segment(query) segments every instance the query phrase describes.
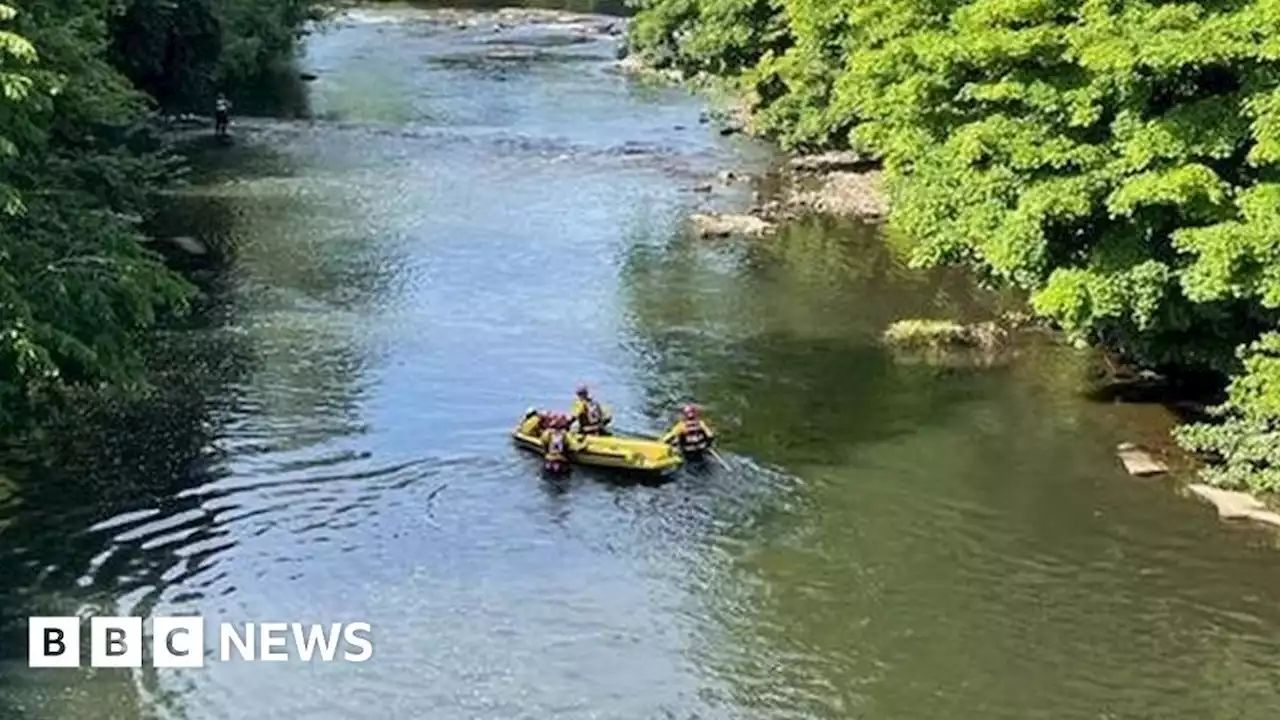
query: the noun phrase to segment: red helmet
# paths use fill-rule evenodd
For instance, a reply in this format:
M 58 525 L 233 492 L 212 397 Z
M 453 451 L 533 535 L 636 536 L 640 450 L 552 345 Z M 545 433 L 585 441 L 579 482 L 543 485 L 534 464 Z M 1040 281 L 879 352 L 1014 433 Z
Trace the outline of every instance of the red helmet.
M 686 419 L 695 420 L 699 418 L 699 410 L 697 406 L 689 403 L 682 408 L 682 414 Z
M 576 388 L 576 394 L 581 397 L 587 397 L 589 394 L 589 390 L 588 386 L 584 383 L 579 383 Z

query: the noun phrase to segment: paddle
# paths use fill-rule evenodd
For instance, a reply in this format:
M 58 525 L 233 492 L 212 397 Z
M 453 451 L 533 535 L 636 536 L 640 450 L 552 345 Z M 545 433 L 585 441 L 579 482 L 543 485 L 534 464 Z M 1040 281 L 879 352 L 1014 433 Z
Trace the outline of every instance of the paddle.
M 727 471 L 733 470 L 730 466 L 720 455 L 714 448 L 708 448 L 707 450 L 716 461 Z

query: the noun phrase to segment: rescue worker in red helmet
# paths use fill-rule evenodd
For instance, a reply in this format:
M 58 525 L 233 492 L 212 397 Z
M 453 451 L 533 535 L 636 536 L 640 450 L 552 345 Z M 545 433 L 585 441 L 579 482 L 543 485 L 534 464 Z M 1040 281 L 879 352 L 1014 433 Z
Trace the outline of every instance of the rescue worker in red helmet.
M 542 434 L 544 469 L 550 472 L 560 473 L 569 470 L 569 457 L 571 453 L 581 449 L 582 444 L 569 434 L 570 419 L 563 415 L 555 415 L 548 421 L 548 427 Z
M 690 404 L 682 408 L 681 417 L 662 439 L 663 442 L 676 446 L 682 454 L 690 456 L 698 456 L 710 449 L 715 441 L 716 436 L 709 426 L 702 420 L 700 411 L 697 406 Z
M 584 384 L 579 384 L 576 389 L 576 396 L 570 412 L 572 419 L 578 426 L 578 432 L 587 435 L 600 435 L 609 434 L 608 427 L 612 419 L 610 413 L 605 409 L 591 396 L 588 386 Z

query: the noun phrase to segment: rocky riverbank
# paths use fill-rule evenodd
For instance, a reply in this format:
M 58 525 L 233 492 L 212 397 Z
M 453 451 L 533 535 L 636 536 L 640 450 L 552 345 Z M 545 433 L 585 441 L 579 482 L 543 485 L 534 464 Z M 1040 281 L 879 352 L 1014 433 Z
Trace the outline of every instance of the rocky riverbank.
M 808 214 L 827 214 L 879 222 L 887 216 L 889 205 L 878 160 L 850 151 L 790 156 L 771 178 L 750 178 L 732 170 L 721 172 L 719 181 L 757 180 L 760 186 L 755 193 L 756 202 L 744 213 L 735 215 L 707 214 L 696 216 L 692 224 L 696 233 L 705 237 L 718 237 L 733 234 L 756 236 L 771 233 L 779 223 Z M 739 134 L 760 137 L 760 133 L 753 124 L 749 107 L 741 98 L 727 98 L 702 116 L 702 121 L 715 126 L 721 135 Z M 654 69 L 636 55 L 627 55 L 614 64 L 617 71 L 631 76 L 664 83 L 686 84 L 698 88 L 707 86 L 708 78 L 685 79 L 677 71 Z M 708 181 L 695 184 L 693 189 L 713 194 L 718 185 Z

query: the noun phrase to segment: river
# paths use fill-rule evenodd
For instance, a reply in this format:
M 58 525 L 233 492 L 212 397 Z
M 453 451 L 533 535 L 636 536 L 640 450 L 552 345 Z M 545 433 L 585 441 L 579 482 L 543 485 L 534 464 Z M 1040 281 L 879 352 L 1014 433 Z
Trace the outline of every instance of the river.
M 687 188 L 721 169 L 762 170 L 771 160 L 767 147 L 702 126 L 698 98 L 633 82 L 610 70 L 616 38 L 566 27 L 460 27 L 411 10 L 364 10 L 308 39 L 309 119 L 241 119 L 233 146 L 197 149 L 194 184 L 174 198 L 163 223 L 219 248 L 196 321 L 156 343 L 175 366 L 174 381 L 147 407 L 97 412 L 50 441 L 57 453 L 0 491 L 0 715 L 28 720 L 310 718 L 376 719 L 653 718 L 1274 719 L 1280 702 L 1280 562 L 1268 533 L 1222 526 L 1208 508 L 1121 472 L 1112 450 L 1156 411 L 1093 403 L 1081 396 L 1089 360 L 1070 349 L 1033 345 L 1014 363 L 981 370 L 896 362 L 878 347 L 877 335 L 898 316 L 972 313 L 981 303 L 960 276 L 908 272 L 873 228 L 848 223 L 800 222 L 775 240 L 695 242 L 681 231 L 687 212 L 706 203 L 745 203 L 745 185 L 704 196 Z M 75 614 L 204 615 L 209 621 L 368 621 L 374 628 L 375 657 L 363 664 L 210 662 L 201 670 L 27 669 L 26 616 Z M 659 430 L 680 402 L 696 398 L 722 433 L 732 470 L 700 469 L 658 486 L 581 470 L 562 485 L 540 480 L 536 461 L 512 449 L 506 434 L 526 405 L 566 408 L 577 380 L 590 381 L 626 429 Z

